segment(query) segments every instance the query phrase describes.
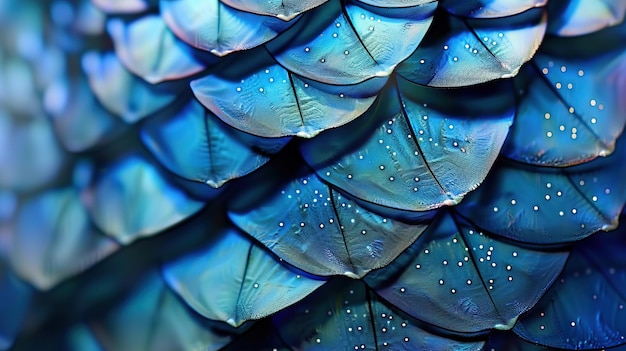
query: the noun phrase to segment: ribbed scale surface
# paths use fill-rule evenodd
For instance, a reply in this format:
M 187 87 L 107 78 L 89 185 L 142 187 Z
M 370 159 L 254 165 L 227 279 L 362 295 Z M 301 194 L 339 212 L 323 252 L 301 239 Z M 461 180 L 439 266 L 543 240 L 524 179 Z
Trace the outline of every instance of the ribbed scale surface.
M 567 252 L 546 252 L 521 248 L 493 239 L 476 228 L 442 211 L 422 236 L 392 264 L 367 276 L 364 280 L 388 301 L 414 317 L 440 327 L 462 333 L 473 333 L 491 329 L 510 329 L 519 315 L 533 306 L 541 294 L 552 282 L 563 267 L 567 258 Z
M 527 66 L 515 79 L 520 101 L 517 118 L 520 123 L 515 124 L 510 137 L 503 151 L 504 155 L 523 162 L 532 164 L 566 166 L 587 161 L 599 156 L 605 156 L 614 151 L 616 138 L 622 133 L 626 120 L 626 116 L 621 112 L 625 107 L 626 82 L 624 75 L 626 71 L 624 49 L 614 45 L 626 39 L 624 24 L 612 29 L 576 38 L 551 38 L 552 45 L 536 55 L 532 64 Z M 523 128 L 525 124 L 537 125 L 541 131 L 535 131 L 531 139 L 528 130 Z M 586 42 L 595 43 L 584 48 Z
M 626 168 L 621 160 L 625 158 L 623 141 L 621 141 L 615 153 L 605 158 L 599 158 L 585 164 L 564 168 L 527 167 L 517 163 L 503 161 L 495 167 L 486 181 L 488 186 L 471 194 L 467 200 L 458 207 L 458 211 L 481 227 L 498 234 L 519 241 L 550 244 L 579 240 L 600 230 L 610 230 L 616 227 L 626 199 L 626 188 L 623 182 L 615 182 L 615 174 L 623 174 Z
M 533 348 L 517 338 L 503 339 L 515 333 L 534 344 L 571 349 L 599 349 L 623 344 L 623 271 L 620 235 L 592 233 L 615 228 L 624 203 L 623 124 L 625 5 L 620 1 L 473 0 L 339 1 L 46 0 L 0 3 L 0 237 L 0 307 L 10 316 L 0 321 L 0 349 L 27 350 L 292 350 L 467 350 Z
M 411 211 L 423 211 L 458 203 L 466 193 L 478 187 L 493 163 L 506 136 L 514 114 L 507 85 L 484 88 L 485 96 L 479 96 L 464 90 L 443 94 L 438 90 L 418 86 L 398 77 L 395 85 L 382 92 L 377 105 L 356 122 L 330 131 L 303 145 L 302 152 L 305 159 L 317 172 L 321 178 L 365 201 L 393 208 Z M 456 106 L 449 105 L 453 100 Z
M 272 189 L 265 195 L 248 198 L 245 203 L 233 205 L 229 215 L 235 224 L 254 237 L 288 262 L 310 273 L 323 276 L 341 274 L 354 278 L 359 278 L 373 269 L 385 266 L 392 260 L 424 231 L 425 227 L 423 223 L 408 223 L 383 217 L 360 206 L 348 197 L 343 196 L 338 190 L 325 184 L 316 175 L 306 174 L 303 176 L 287 180 L 277 189 Z

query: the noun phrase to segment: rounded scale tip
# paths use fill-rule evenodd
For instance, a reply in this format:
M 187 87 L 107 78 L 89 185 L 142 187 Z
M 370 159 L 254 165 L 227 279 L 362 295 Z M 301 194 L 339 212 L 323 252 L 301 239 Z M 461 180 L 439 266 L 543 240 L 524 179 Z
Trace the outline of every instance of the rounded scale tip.
M 347 271 L 343 273 L 343 275 L 353 279 L 360 279 L 361 277 L 355 273 L 350 271 Z
M 234 318 L 228 318 L 230 319 L 226 320 L 226 323 L 234 327 L 238 327 L 240 324 L 241 323 L 237 323 Z
M 601 227 L 602 232 L 603 231 L 608 232 L 615 230 L 619 225 L 619 216 L 617 216 L 612 219 L 611 223 L 605 224 Z
M 494 329 L 499 330 L 503 330 L 505 331 L 510 330 L 514 327 L 516 323 L 518 318 L 517 317 L 513 317 L 515 318 L 512 318 L 508 321 L 507 322 L 502 324 L 498 324 L 494 325 Z

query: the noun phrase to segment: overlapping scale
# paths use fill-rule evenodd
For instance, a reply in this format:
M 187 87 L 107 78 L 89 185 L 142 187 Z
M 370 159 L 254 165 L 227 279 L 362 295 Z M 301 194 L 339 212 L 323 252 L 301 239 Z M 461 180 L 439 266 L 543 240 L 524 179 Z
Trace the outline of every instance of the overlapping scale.
M 280 0 L 270 0 L 261 2 L 253 0 L 221 0 L 221 2 L 231 7 L 244 11 L 262 15 L 266 15 L 275 17 L 288 22 L 300 14 L 324 3 L 329 0 Z
M 473 18 L 495 18 L 516 15 L 532 8 L 545 6 L 549 0 L 460 0 L 440 0 L 442 8 L 453 14 Z
M 119 304 L 109 310 L 100 318 L 93 318 L 83 325 L 85 329 L 81 331 L 83 335 L 73 333 L 75 345 L 84 345 L 85 341 L 79 343 L 78 337 L 90 338 L 92 345 L 96 343 L 103 349 L 120 350 L 141 350 L 160 351 L 183 350 L 217 350 L 232 341 L 232 336 L 228 334 L 229 328 L 202 318 L 186 307 L 173 292 L 168 289 L 157 272 L 148 272 Z
M 342 125 L 358 117 L 370 107 L 385 82 L 385 78 L 374 78 L 355 85 L 340 86 L 321 83 L 306 79 L 290 72 L 278 64 L 263 48 L 254 52 L 255 60 L 251 61 L 243 57 L 229 61 L 227 65 L 213 74 L 193 81 L 190 86 L 198 100 L 225 122 L 235 128 L 254 135 L 269 137 L 297 136 L 311 138 L 324 130 Z
M 458 203 L 466 193 L 478 187 L 491 167 L 505 139 L 514 114 L 511 86 L 506 84 L 482 87 L 477 89 L 441 90 L 418 86 L 398 77 L 396 83 L 388 87 L 381 95 L 377 105 L 357 121 L 340 128 L 329 131 L 303 145 L 302 152 L 305 159 L 316 171 L 321 178 L 360 199 L 388 207 L 414 211 L 421 211 Z
M 105 108 L 129 124 L 134 123 L 159 110 L 173 102 L 180 92 L 162 85 L 158 86 L 152 85 L 127 71 L 115 54 L 109 52 L 101 54 L 89 52 L 83 56 L 82 65 L 93 93 Z
M 166 178 L 150 163 L 141 156 L 130 155 L 118 160 L 103 170 L 94 175 L 94 179 L 88 187 L 81 193 L 81 197 L 92 219 L 101 230 L 123 244 L 128 244 L 142 237 L 153 235 L 186 219 L 202 208 L 204 203 L 191 197 Z
M 414 83 L 438 87 L 455 87 L 473 85 L 503 78 L 510 78 L 517 74 L 521 66 L 532 58 L 539 46 L 546 30 L 547 21 L 544 9 L 533 9 L 511 17 L 488 19 L 461 19 L 454 16 L 440 16 L 434 21 L 431 29 L 415 52 L 398 67 L 398 73 Z
M 362 207 L 322 181 L 311 172 L 304 172 L 265 190 L 233 203 L 229 212 L 230 217 L 236 225 L 258 240 L 287 262 L 305 271 L 319 276 L 344 275 L 358 279 L 371 270 L 385 266 L 414 241 L 426 228 L 425 222 L 408 223 L 380 216 Z M 256 172 L 257 178 L 249 177 L 247 184 L 254 184 L 259 178 L 269 182 L 270 177 L 277 177 L 267 172 Z M 425 213 L 422 220 L 428 220 L 433 214 Z
M 43 110 L 42 94 L 51 82 L 63 75 L 65 68 L 62 55 L 58 49 L 47 46 L 41 37 L 42 33 L 42 14 L 33 3 L 12 3 L 6 6 L 7 15 L 0 25 L 0 183 L 0 189 L 22 192 L 36 190 L 54 181 L 59 177 L 67 163 L 68 157 L 55 137 L 52 127 Z
M 59 144 L 49 120 L 41 112 L 28 116 L 16 116 L 0 110 L 0 170 L 0 188 L 18 191 L 27 191 L 36 189 L 52 182 L 60 175 L 67 163 L 68 157 Z
M 175 35 L 196 48 L 208 51 L 217 56 L 224 56 L 236 51 L 248 50 L 269 41 L 291 26 L 297 19 L 287 22 L 278 18 L 250 13 L 228 6 L 217 0 L 198 1 L 194 0 L 160 0 L 159 4 L 162 17 Z
M 117 250 L 119 245 L 111 239 L 104 236 L 95 229 L 80 201 L 78 192 L 71 187 L 52 190 L 44 193 L 28 201 L 22 205 L 17 215 L 17 224 L 11 242 L 10 258 L 12 267 L 19 275 L 39 289 L 46 290 L 51 288 L 60 282 L 88 268 Z
M 126 22 L 118 18 L 110 19 L 107 24 L 108 31 L 114 42 L 117 56 L 127 69 L 150 83 L 155 84 L 165 81 L 179 79 L 190 76 L 203 70 L 206 64 L 194 56 L 191 48 L 173 35 L 160 16 L 153 14 L 143 16 L 138 19 Z
M 524 162 L 541 165 L 564 166 L 584 162 L 599 156 L 604 156 L 613 152 L 615 141 L 622 132 L 626 121 L 626 114 L 622 113 L 626 108 L 626 54 L 624 42 L 620 43 L 615 31 L 606 31 L 587 38 L 571 39 L 553 39 L 552 52 L 540 53 L 534 57 L 533 62 L 516 79 L 521 90 L 519 106 L 515 124 L 503 151 L 506 156 Z M 588 41 L 602 43 L 586 47 L 586 50 L 567 48 L 582 46 Z M 626 41 L 626 26 L 623 24 L 621 38 Z
M 81 152 L 107 141 L 124 129 L 124 124 L 104 108 L 92 93 L 84 77 L 79 77 L 72 81 L 60 80 L 51 85 L 46 92 L 45 103 L 46 111 L 51 117 L 56 135 L 63 147 L 72 152 Z
M 365 279 L 381 296 L 398 308 L 423 321 L 455 332 L 472 333 L 494 329 L 511 329 L 520 315 L 531 308 L 556 278 L 564 265 L 568 255 L 567 251 L 559 252 L 545 252 L 520 247 L 495 240 L 475 227 L 443 211 L 433 222 L 422 236 L 394 262 L 387 267 L 370 273 Z
M 624 229 L 618 229 L 616 232 L 596 235 L 577 244 L 560 279 L 539 302 L 533 311 L 520 320 L 514 331 L 525 339 L 554 348 L 583 350 L 607 348 L 626 343 L 626 297 L 623 290 L 626 285 L 626 262 L 624 254 L 626 243 Z
M 625 174 L 626 166 L 623 161 L 626 156 L 626 144 L 620 140 L 615 154 L 580 165 L 561 169 L 530 167 L 517 163 L 503 162 L 497 165 L 485 181 L 485 186 L 470 194 L 457 208 L 459 212 L 482 228 L 496 234 L 524 242 L 541 243 L 560 243 L 579 240 L 600 230 L 611 230 L 617 226 L 617 221 L 626 200 L 626 184 L 616 175 Z
M 32 63 L 36 66 L 38 62 L 33 59 L 34 62 L 29 62 L 17 59 L 8 49 L 0 55 L 0 77 L 3 83 L 0 87 L 0 103 L 2 103 L 2 110 L 9 111 L 16 114 L 31 115 L 35 115 L 39 113 L 41 106 L 38 90 L 41 88 L 38 83 L 39 77 L 33 70 Z M 23 34 L 24 38 L 18 38 L 26 43 L 21 44 L 26 48 L 15 48 L 24 51 L 17 54 L 33 56 L 43 54 L 45 51 L 41 47 L 43 44 L 35 42 L 37 40 L 29 35 Z M 50 61 L 55 61 L 53 56 Z
M 226 125 L 213 114 L 205 109 L 197 100 L 191 99 L 185 106 L 179 109 L 174 113 L 165 113 L 149 120 L 142 127 L 142 140 L 147 147 L 163 165 L 176 174 L 190 180 L 204 183 L 216 188 L 221 186 L 230 180 L 246 175 L 266 163 L 271 155 L 277 152 L 288 142 L 290 138 L 265 139 L 249 135 L 234 129 Z
M 114 265 L 105 264 L 47 294 L 24 330 L 16 351 L 50 347 L 47 338 L 81 350 L 259 349 L 256 336 L 270 349 L 371 349 L 480 350 L 489 328 L 507 329 L 534 303 L 564 263 L 566 253 L 498 239 L 493 234 L 532 243 L 551 244 L 580 239 L 599 229 L 612 229 L 626 196 L 620 177 L 625 149 L 618 144 L 616 155 L 568 168 L 537 167 L 513 152 L 505 155 L 535 166 L 502 159 L 486 184 L 454 210 L 425 211 L 446 204 L 454 204 L 481 182 L 494 161 L 517 106 L 528 107 L 531 102 L 516 103 L 512 84 L 476 85 L 513 76 L 534 55 L 546 29 L 546 0 L 402 0 L 292 1 L 92 0 L 109 14 L 109 31 L 118 52 L 106 53 L 110 41 L 100 31 L 102 16 L 86 25 L 81 2 L 31 0 L 33 7 L 0 2 L 0 35 L 27 64 L 9 65 L 10 83 L 0 87 L 0 112 L 9 115 L 5 133 L 9 168 L 0 172 L 19 180 L 0 190 L 0 220 L 20 212 L 16 236 L 0 223 L 0 262 L 10 243 L 19 249 L 9 255 L 20 273 L 40 287 L 50 286 L 91 262 L 88 231 L 104 232 L 124 245 L 175 226 L 171 233 L 126 246 Z M 608 153 L 623 128 L 622 107 L 622 34 L 614 35 L 626 7 L 616 0 L 598 0 L 598 5 L 572 0 L 548 3 L 551 38 L 532 65 L 551 69 L 539 79 L 553 87 L 533 94 L 560 92 L 565 105 L 589 120 L 585 128 L 560 122 L 570 138 L 555 147 L 550 165 L 566 166 Z M 581 266 L 549 298 L 550 313 L 543 316 L 529 312 L 516 331 L 534 341 L 571 348 L 605 347 L 623 343 L 622 292 L 621 246 L 608 241 L 583 247 L 577 261 Z M 19 191 L 37 191 L 68 177 L 69 170 L 30 166 L 27 155 L 65 166 L 65 153 L 55 144 L 62 157 L 48 161 L 53 134 L 17 136 L 39 115 L 41 93 L 61 145 L 89 161 L 77 164 L 75 188 L 34 193 L 24 200 Z M 0 272 L 0 309 L 18 318 L 0 319 L 0 350 L 16 336 L 27 298 Z M 207 231 L 225 212 L 250 238 L 234 230 L 206 239 L 200 248 L 190 247 L 206 232 L 195 225 L 208 218 Z M 172 256 L 163 273 L 180 296 L 168 290 L 156 271 L 130 288 L 126 268 L 138 273 Z M 199 75 L 210 55 L 212 51 L 221 63 L 191 85 L 199 101 L 188 100 L 186 82 L 162 82 Z M 106 52 L 87 54 L 82 63 L 97 101 L 83 90 L 74 61 L 86 47 Z M 612 34 L 555 45 L 557 37 L 582 34 L 609 26 Z M 18 8 L 20 29 L 6 32 L 3 24 Z M 591 52 L 602 46 L 602 57 L 576 56 L 561 45 Z M 415 166 L 415 157 L 422 157 L 425 175 L 400 175 Z M 519 113 L 516 126 L 548 135 L 533 122 L 525 123 Z M 571 306 L 585 289 L 592 289 L 591 303 Z M 188 303 L 208 317 L 229 321 L 239 329 L 203 318 L 182 302 Z M 440 193 L 416 202 L 413 189 Z M 329 280 L 328 284 L 285 310 L 276 312 Z M 20 140 L 36 149 L 13 154 Z M 314 140 L 294 140 L 284 148 L 291 136 L 311 138 L 325 131 Z M 468 90 L 434 89 L 425 86 L 452 88 L 473 85 Z M 597 91 L 594 77 L 609 83 Z M 0 49 L 0 67 L 7 67 L 5 53 Z M 522 141 L 526 146 L 537 140 L 535 133 Z M 398 78 L 392 72 L 406 57 Z M 574 319 L 578 309 L 590 318 Z M 59 50 L 45 46 L 51 38 Z M 90 162 L 98 169 L 91 178 Z M 349 170 L 350 163 L 367 165 Z M 277 312 L 264 320 L 244 323 Z M 297 269 L 324 276 L 319 279 Z M 302 155 L 315 171 L 303 165 Z M 213 113 L 236 130 L 216 120 Z M 378 105 L 366 113 L 379 96 Z
M 100 35 L 104 33 L 105 29 L 106 16 L 101 9 L 96 6 L 95 3 L 90 0 L 79 0 L 75 5 L 76 17 L 73 25 L 77 32 L 83 35 Z
M 317 294 L 312 295 L 301 302 L 275 315 L 273 321 L 282 339 L 289 345 L 290 349 L 305 350 L 430 350 L 436 351 L 469 350 L 480 351 L 485 341 L 446 338 L 423 329 L 421 324 L 379 297 L 362 283 L 355 281 L 335 280 L 322 287 Z
M 547 8 L 550 16 L 550 23 L 548 29 L 548 33 L 560 36 L 575 36 L 587 34 L 600 30 L 606 27 L 615 25 L 622 22 L 626 13 L 626 2 L 619 0 L 599 0 L 595 1 L 585 0 L 567 0 L 563 1 L 550 1 Z
M 325 279 L 313 278 L 305 273 L 287 266 L 274 257 L 258 244 L 252 242 L 242 233 L 232 228 L 216 228 L 217 232 L 213 233 L 215 240 L 209 245 L 165 265 L 164 270 L 165 281 L 196 311 L 209 319 L 223 321 L 235 327 L 249 320 L 259 319 L 281 310 L 305 297 L 323 284 Z
M 355 1 L 331 1 L 306 13 L 293 27 L 266 45 L 277 61 L 288 70 L 306 78 L 325 83 L 343 85 L 355 84 L 376 77 L 388 77 L 398 63 L 408 57 L 418 46 L 431 24 L 437 3 L 433 2 L 421 5 L 396 8 L 371 6 Z M 404 40 L 397 40 L 400 35 Z

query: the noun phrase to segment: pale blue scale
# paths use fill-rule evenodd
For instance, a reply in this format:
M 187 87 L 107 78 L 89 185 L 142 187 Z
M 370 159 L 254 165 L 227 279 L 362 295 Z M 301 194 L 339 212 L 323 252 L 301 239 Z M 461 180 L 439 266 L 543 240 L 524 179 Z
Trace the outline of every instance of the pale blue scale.
M 470 19 L 462 20 L 453 16 L 439 18 L 439 22 L 435 22 L 433 29 L 414 53 L 398 67 L 398 74 L 415 83 L 437 87 L 456 87 L 473 85 L 504 78 L 511 78 L 517 74 L 521 66 L 532 58 L 538 48 L 546 29 L 547 19 L 542 9 L 534 9 L 512 17 L 489 19 Z
M 525 73 L 528 77 L 519 77 L 530 81 L 520 97 L 521 102 L 511 136 L 504 149 L 504 154 L 519 161 L 540 165 L 565 166 L 585 162 L 600 156 L 605 156 L 613 152 L 616 140 L 622 132 L 626 123 L 626 114 L 619 112 L 626 110 L 626 54 L 618 54 L 611 52 L 592 59 L 565 59 L 544 54 L 539 54 L 533 59 L 534 69 L 528 69 Z M 529 124 L 538 127 L 528 129 Z
M 102 143 L 123 129 L 123 123 L 103 107 L 93 94 L 83 76 L 69 82 L 64 80 L 55 82 L 47 88 L 45 102 L 46 111 L 52 118 L 52 122 L 59 142 L 68 150 L 74 152 L 84 151 Z
M 334 86 L 307 80 L 289 72 L 273 60 L 266 51 L 258 50 L 254 66 L 250 67 L 250 63 L 235 61 L 219 72 L 193 81 L 190 86 L 198 100 L 227 124 L 248 133 L 264 137 L 273 137 L 296 136 L 311 138 L 326 129 L 342 125 L 356 118 L 366 111 L 374 101 L 378 92 L 385 82 L 382 78 L 372 79 L 357 85 L 343 86 Z
M 130 73 L 121 63 L 115 54 L 111 53 L 100 54 L 93 52 L 89 52 L 82 56 L 82 65 L 93 93 L 104 107 L 127 123 L 132 124 L 164 108 L 175 100 L 179 92 L 174 90 L 170 91 L 166 87 L 150 85 L 138 77 Z
M 348 248 L 349 258 L 353 266 L 360 268 L 359 276 L 363 276 L 366 272 L 386 265 L 421 235 L 431 218 L 428 214 L 419 220 L 407 222 L 393 218 L 387 218 L 367 209 L 348 197 L 344 196 L 334 189 L 332 193 L 337 214 L 340 224 L 339 229 L 343 232 L 344 240 Z
M 514 163 L 502 163 L 496 166 L 491 174 L 486 180 L 486 186 L 469 195 L 456 209 L 480 227 L 496 234 L 524 242 L 541 243 L 559 243 L 579 240 L 600 230 L 611 230 L 617 226 L 617 220 L 626 199 L 626 184 L 615 177 L 625 171 L 626 166 L 622 160 L 626 157 L 624 145 L 619 145 L 613 155 L 576 166 L 559 169 L 534 167 L 530 168 Z
M 339 86 L 321 83 L 291 74 L 294 90 L 302 117 L 305 125 L 290 135 L 306 138 L 313 138 L 319 133 L 326 130 L 341 126 L 358 118 L 368 110 L 374 102 L 387 79 L 376 77 L 354 85 Z
M 276 17 L 284 21 L 290 21 L 300 14 L 303 13 L 328 1 L 329 0 L 269 0 L 265 1 L 247 0 L 221 0 L 221 2 L 231 7 L 247 12 Z
M 544 7 L 548 2 L 548 0 L 441 0 L 441 7 L 452 14 L 474 18 L 494 18 L 512 16 L 536 7 Z
M 191 99 L 185 106 L 172 115 L 166 115 L 152 119 L 143 126 L 141 136 L 144 143 L 163 165 L 176 174 L 187 179 L 203 183 L 215 188 L 220 187 L 230 180 L 246 175 L 266 163 L 270 155 L 254 148 L 269 149 L 273 152 L 277 152 L 288 142 L 290 138 L 281 138 L 265 140 L 253 137 L 227 126 L 195 99 Z
M 355 2 L 345 5 L 345 9 L 355 33 L 369 54 L 384 71 L 393 70 L 397 64 L 414 52 L 424 37 L 432 22 L 437 3 L 433 2 L 419 5 L 396 8 L 387 7 L 383 8 L 369 6 Z M 377 71 L 376 76 L 381 76 Z
M 81 202 L 77 191 L 71 187 L 47 191 L 25 202 L 19 209 L 11 245 L 10 262 L 15 272 L 31 284 L 41 290 L 48 290 L 67 279 L 79 273 L 116 251 L 119 245 L 111 239 L 106 237 L 96 230 Z
M 24 113 L 36 113 L 39 104 L 28 103 L 31 101 L 38 101 L 37 92 L 36 78 L 30 66 L 23 60 L 18 60 L 9 56 L 0 50 L 0 77 L 4 83 L 0 87 L 0 101 L 3 110 L 16 111 Z
M 297 19 L 287 22 L 278 18 L 250 13 L 227 6 L 216 0 L 199 1 L 195 0 L 160 0 L 159 4 L 162 17 L 174 34 L 190 45 L 203 50 L 208 51 L 217 56 L 225 56 L 232 52 L 251 49 L 272 39 L 292 25 Z
M 482 106 L 477 109 L 468 106 L 466 92 L 458 92 L 453 98 L 460 108 L 456 111 L 444 108 L 452 101 L 436 101 L 441 94 L 429 88 L 419 87 L 398 77 L 398 84 L 382 94 L 378 105 L 362 118 L 358 127 L 350 125 L 326 133 L 308 143 L 303 144 L 302 153 L 305 159 L 316 171 L 321 178 L 358 198 L 372 203 L 402 210 L 423 211 L 458 203 L 466 193 L 476 188 L 483 180 L 494 161 L 511 125 L 514 111 L 505 104 L 510 101 L 505 90 L 493 96 L 487 93 L 484 97 L 472 96 L 471 101 Z M 352 150 L 344 154 L 337 153 L 346 149 Z M 483 107 L 490 102 L 490 107 Z M 499 102 L 492 102 L 500 98 Z
M 39 8 L 39 4 L 28 1 L 14 2 L 10 2 L 4 1 L 0 7 L 4 7 L 0 11 L 2 23 L 3 31 L 1 35 L 2 41 L 0 47 L 1 51 L 0 60 L 1 63 L 0 70 L 6 69 L 5 64 L 11 61 L 25 65 L 27 61 L 36 61 L 42 58 L 40 55 L 45 51 L 44 42 L 42 36 L 43 30 L 43 13 Z M 12 84 L 32 83 L 27 80 L 23 82 L 19 81 L 13 81 Z M 12 73 L 10 69 L 7 73 Z
M 226 70 L 226 74 L 233 72 L 231 77 L 227 76 L 223 78 L 217 75 L 210 75 L 196 80 L 191 83 L 192 90 L 200 102 L 225 122 L 241 130 L 262 136 L 281 136 L 285 134 L 284 130 L 299 130 L 303 124 L 301 115 L 298 108 L 297 98 L 293 89 L 290 73 L 278 65 L 269 62 L 251 72 L 240 72 L 236 64 Z M 259 57 L 261 61 L 264 57 Z
M 52 81 L 62 75 L 65 68 L 60 51 L 45 47 L 38 33 L 41 23 L 40 12 L 30 4 L 9 7 L 16 12 L 7 24 L 8 29 L 3 31 L 0 38 L 0 170 L 0 188 L 22 192 L 33 190 L 51 182 L 60 174 L 68 157 L 55 137 L 50 121 L 46 116 L 41 101 L 41 94 Z M 12 24 L 15 20 L 20 24 Z
M 433 222 L 423 236 L 389 266 L 368 275 L 366 280 L 383 298 L 410 315 L 435 326 L 461 333 L 472 333 L 494 329 L 508 330 L 513 327 L 519 315 L 531 308 L 559 274 L 568 256 L 567 252 L 544 252 L 523 248 L 493 240 L 478 229 L 456 219 L 448 213 L 443 212 Z
M 548 29 L 548 33 L 560 36 L 578 36 L 587 34 L 598 31 L 607 27 L 616 25 L 622 23 L 626 14 L 626 3 L 622 0 L 567 0 L 558 2 L 554 1 L 549 3 L 548 7 L 550 18 L 550 23 Z
M 185 78 L 203 70 L 206 66 L 193 56 L 190 47 L 175 37 L 166 25 L 161 17 L 157 15 L 147 15 L 133 21 L 127 22 L 117 18 L 110 19 L 107 24 L 108 32 L 113 40 L 118 58 L 125 66 L 129 70 L 150 83 L 155 84 L 165 81 Z
M 119 302 L 96 318 L 83 325 L 87 328 L 82 334 L 88 337 L 91 333 L 92 340 L 98 342 L 104 350 L 192 350 L 196 349 L 207 350 L 216 350 L 220 349 L 232 341 L 232 336 L 225 332 L 228 328 L 217 323 L 203 318 L 192 311 L 169 289 L 157 271 L 150 270 L 133 285 L 131 290 L 127 292 Z
M 287 262 L 309 273 L 322 276 L 335 275 L 343 275 L 354 278 L 361 277 L 373 269 L 385 266 L 418 237 L 425 228 L 423 223 L 405 223 L 394 219 L 384 218 L 363 208 L 331 188 L 314 175 L 308 175 L 291 180 L 262 198 L 249 200 L 247 205 L 230 206 L 229 216 L 235 224 L 262 243 Z
M 47 47 L 42 43 L 37 43 L 37 38 L 25 33 L 20 33 L 22 37 L 16 38 L 17 53 L 6 51 L 0 45 L 0 81 L 4 84 L 0 84 L 0 104 L 2 110 L 10 111 L 15 114 L 34 115 L 41 113 L 42 102 L 46 100 L 46 92 L 51 84 L 58 80 L 66 79 L 67 68 L 63 52 L 54 46 Z M 24 57 L 14 56 L 16 54 Z
M 58 177 L 67 163 L 67 155 L 56 138 L 49 119 L 40 112 L 23 119 L 17 116 L 7 115 L 0 109 L 0 170 L 0 188 L 11 189 L 18 191 L 27 191 L 36 189 L 50 183 Z
M 398 63 L 406 58 L 416 49 L 429 27 L 437 4 L 433 3 L 403 8 L 378 8 L 349 1 L 345 6 L 337 1 L 332 1 L 309 12 L 290 29 L 266 45 L 278 62 L 289 70 L 301 76 L 324 83 L 344 85 L 358 83 L 371 78 L 389 76 Z M 399 35 L 404 40 L 396 40 Z M 319 18 L 328 19 L 321 22 Z
M 236 327 L 249 320 L 254 320 L 262 318 L 281 310 L 305 297 L 323 284 L 326 279 L 313 279 L 304 273 L 285 265 L 265 249 L 252 241 L 244 234 L 233 228 L 216 228 L 212 234 L 215 238 L 210 245 L 190 253 L 179 259 L 167 263 L 164 268 L 165 280 L 194 310 L 209 319 L 222 321 Z
M 193 199 L 169 181 L 152 165 L 144 159 L 137 156 L 129 156 L 118 161 L 100 174 L 96 175 L 92 184 L 81 193 L 81 197 L 92 219 L 101 230 L 123 244 L 128 244 L 142 237 L 154 235 L 184 220 L 198 211 L 203 207 L 204 203 Z
M 461 350 L 468 351 L 481 351 L 484 341 L 477 338 L 473 340 L 457 340 L 425 330 L 423 324 L 399 310 L 387 301 L 381 298 L 361 282 L 355 281 L 336 280 L 319 289 L 317 293 L 274 316 L 273 322 L 281 338 L 292 349 L 312 351 L 339 350 L 422 350 L 445 351 Z

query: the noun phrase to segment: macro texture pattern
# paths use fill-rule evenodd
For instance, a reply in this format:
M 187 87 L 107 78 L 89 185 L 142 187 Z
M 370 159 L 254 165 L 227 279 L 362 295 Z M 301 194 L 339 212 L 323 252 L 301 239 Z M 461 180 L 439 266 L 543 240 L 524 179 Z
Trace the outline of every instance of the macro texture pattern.
M 626 349 L 626 229 L 619 225 L 626 197 L 626 21 L 626 0 L 4 0 L 0 7 L 0 350 L 141 351 L 214 350 L 583 350 Z

